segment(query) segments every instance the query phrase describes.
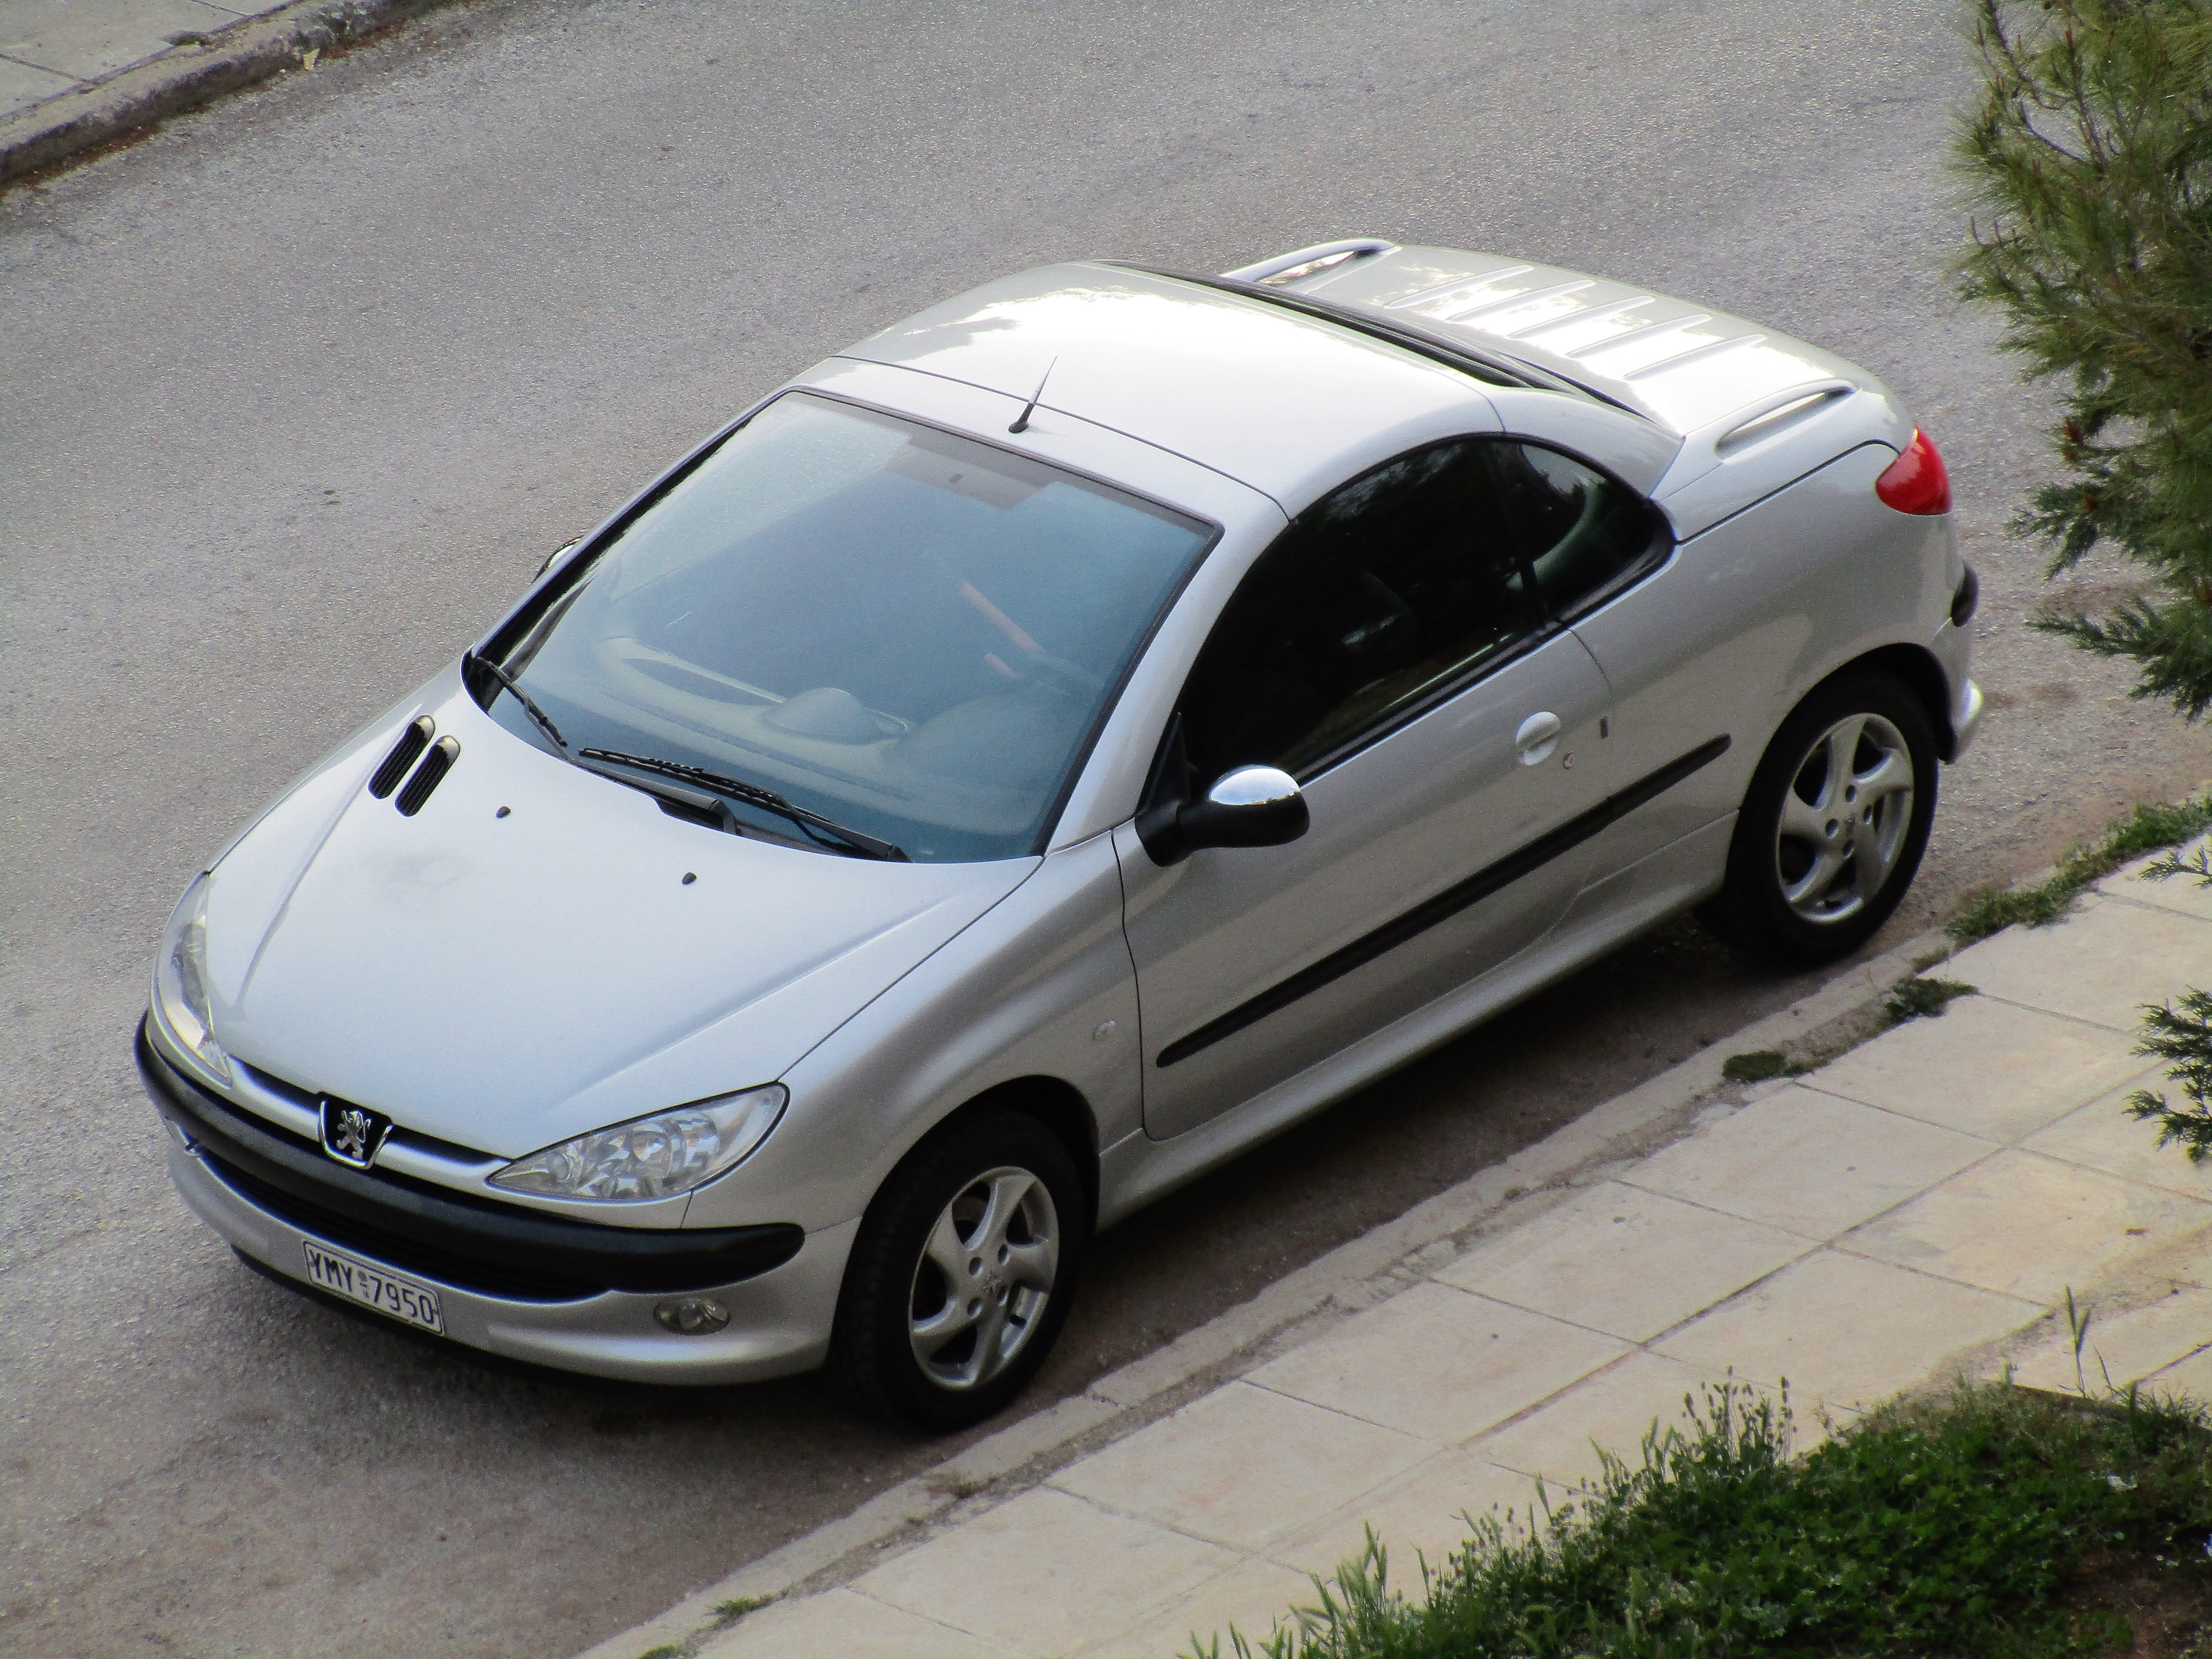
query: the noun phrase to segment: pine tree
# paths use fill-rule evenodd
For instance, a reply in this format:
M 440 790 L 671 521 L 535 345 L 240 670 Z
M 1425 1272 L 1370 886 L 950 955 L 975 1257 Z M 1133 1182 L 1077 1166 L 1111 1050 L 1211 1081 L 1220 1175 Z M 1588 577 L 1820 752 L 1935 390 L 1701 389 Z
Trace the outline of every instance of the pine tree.
M 2047 613 L 2033 624 L 2139 666 L 2135 696 L 2167 698 L 2193 721 L 2212 704 L 2212 0 L 1976 0 L 1976 33 L 1984 70 L 1978 106 L 1959 124 L 1954 153 L 1974 201 L 1973 246 L 1962 262 L 1962 292 L 2001 311 L 2007 348 L 2026 358 L 2028 378 L 2054 378 L 2067 387 L 2054 437 L 2068 475 L 2040 488 L 2011 527 L 2055 544 L 2054 577 L 2105 541 L 2148 568 L 2142 593 L 2101 617 Z

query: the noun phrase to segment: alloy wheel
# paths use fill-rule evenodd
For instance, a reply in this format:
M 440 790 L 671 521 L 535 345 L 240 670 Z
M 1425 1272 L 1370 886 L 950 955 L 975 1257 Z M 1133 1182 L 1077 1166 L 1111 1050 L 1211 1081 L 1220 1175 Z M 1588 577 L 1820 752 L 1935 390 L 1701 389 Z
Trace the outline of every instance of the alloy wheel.
M 908 1334 L 915 1359 L 932 1382 L 948 1390 L 966 1391 L 989 1382 L 1017 1358 L 1037 1329 L 1054 1289 L 1060 1253 L 1058 1215 L 1045 1182 L 1027 1170 L 1008 1166 L 990 1170 L 967 1184 L 945 1207 L 928 1235 L 915 1269 L 909 1305 Z
M 1776 838 L 1775 866 L 1783 898 L 1795 915 L 1814 924 L 1832 925 L 1855 916 L 1881 893 L 1905 849 L 1913 816 L 1915 768 L 1911 750 L 1896 726 L 1878 714 L 1860 713 L 1835 722 L 1807 749 L 1784 794 Z

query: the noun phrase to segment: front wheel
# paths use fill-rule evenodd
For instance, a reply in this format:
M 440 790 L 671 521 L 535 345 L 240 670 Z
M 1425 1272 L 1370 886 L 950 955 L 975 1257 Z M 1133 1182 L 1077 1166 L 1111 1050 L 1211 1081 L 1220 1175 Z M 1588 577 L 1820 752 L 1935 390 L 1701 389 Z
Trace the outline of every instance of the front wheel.
M 1935 734 L 1926 709 L 1911 689 L 1887 675 L 1865 675 L 1819 688 L 1792 714 L 1771 742 L 1747 793 L 1732 842 L 1724 890 L 1703 914 L 1721 936 L 1771 962 L 1799 968 L 1834 961 L 1857 949 L 1889 919 L 1910 886 L 1928 842 L 1939 776 Z
M 1060 1140 L 1035 1120 L 1011 1111 L 986 1111 L 960 1121 L 923 1142 L 892 1174 L 864 1218 L 845 1275 L 829 1363 L 832 1384 L 852 1404 L 872 1415 L 908 1427 L 941 1433 L 967 1426 L 996 1413 L 1018 1393 L 1042 1364 L 1065 1321 L 1085 1241 L 1084 1188 Z

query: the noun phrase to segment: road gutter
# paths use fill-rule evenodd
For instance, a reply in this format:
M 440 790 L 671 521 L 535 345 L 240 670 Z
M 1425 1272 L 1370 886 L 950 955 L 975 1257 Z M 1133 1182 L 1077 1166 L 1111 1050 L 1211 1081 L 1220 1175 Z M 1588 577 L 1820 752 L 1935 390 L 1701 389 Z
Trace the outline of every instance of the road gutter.
M 279 10 L 223 27 L 78 88 L 57 94 L 0 120 L 0 185 L 65 161 L 101 145 L 137 134 L 159 120 L 306 64 L 312 54 L 349 44 L 447 3 L 448 0 L 300 0 Z
M 1219 1382 L 1254 1367 L 1284 1347 L 1426 1275 L 1459 1251 L 1461 1237 L 1495 1220 L 1508 1227 L 1550 1206 L 1548 1194 L 1589 1171 L 1684 1134 L 1725 1086 L 1722 1068 L 1730 1054 L 1770 1049 L 1796 1051 L 1824 1029 L 1865 1014 L 1907 976 L 1952 953 L 1954 944 L 1939 928 L 1845 970 L 1811 994 L 1586 1113 L 1541 1140 L 1340 1246 L 1172 1342 L 878 1494 L 845 1516 L 779 1547 L 647 1621 L 593 1645 L 578 1659 L 628 1659 L 665 1645 L 688 1652 L 726 1624 L 715 1609 L 727 1601 L 763 1601 L 829 1587 L 853 1577 L 945 1524 L 1039 1482 L 1077 1456 L 1133 1432 Z

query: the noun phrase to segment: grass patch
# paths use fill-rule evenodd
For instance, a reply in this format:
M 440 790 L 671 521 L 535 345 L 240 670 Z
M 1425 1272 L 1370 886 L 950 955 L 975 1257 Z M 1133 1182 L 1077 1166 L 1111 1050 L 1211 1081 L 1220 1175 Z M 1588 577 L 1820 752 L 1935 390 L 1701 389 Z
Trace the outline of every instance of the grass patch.
M 1941 978 L 1913 976 L 1899 981 L 1883 1006 L 1893 1026 L 1919 1018 L 1942 1017 L 1951 1000 L 1977 994 L 1978 987 Z
M 1743 1385 L 1707 1389 L 1691 1430 L 1648 1435 L 1640 1468 L 1608 1460 L 1601 1492 L 1582 1507 L 1550 1510 L 1533 1537 L 1486 1517 L 1439 1570 L 1422 1563 L 1417 1596 L 1391 1588 L 1385 1547 L 1370 1534 L 1365 1555 L 1316 1587 L 1320 1601 L 1258 1644 L 1232 1632 L 1231 1650 L 1278 1659 L 1638 1659 L 1954 1656 L 1958 1659 L 2082 1659 L 2114 1653 L 2180 1659 L 2212 1625 L 2212 1433 L 2197 1407 L 2124 1395 L 2094 1402 L 1996 1384 L 1963 1387 L 1942 1402 L 1897 1404 L 1869 1415 L 1800 1461 L 1790 1457 L 1788 1411 Z
M 2017 923 L 2042 927 L 2062 917 L 2087 886 L 2136 857 L 2181 843 L 2212 828 L 2212 793 L 2177 805 L 2138 805 L 2131 817 L 2113 825 L 2099 843 L 2069 849 L 2051 877 L 2031 888 L 1985 890 L 1973 896 L 1945 927 L 1960 943 L 1972 943 Z
M 1725 1080 L 1736 1083 L 1755 1083 L 1778 1077 L 1802 1074 L 1812 1068 L 1793 1062 L 1779 1050 L 1759 1050 L 1729 1055 L 1723 1060 L 1722 1075 Z
M 682 1644 L 664 1644 L 646 1650 L 639 1656 L 639 1659 L 689 1659 L 689 1649 Z
M 713 1613 L 718 1626 L 726 1626 L 771 1604 L 776 1598 L 773 1595 L 754 1595 L 729 1598 L 714 1604 Z

